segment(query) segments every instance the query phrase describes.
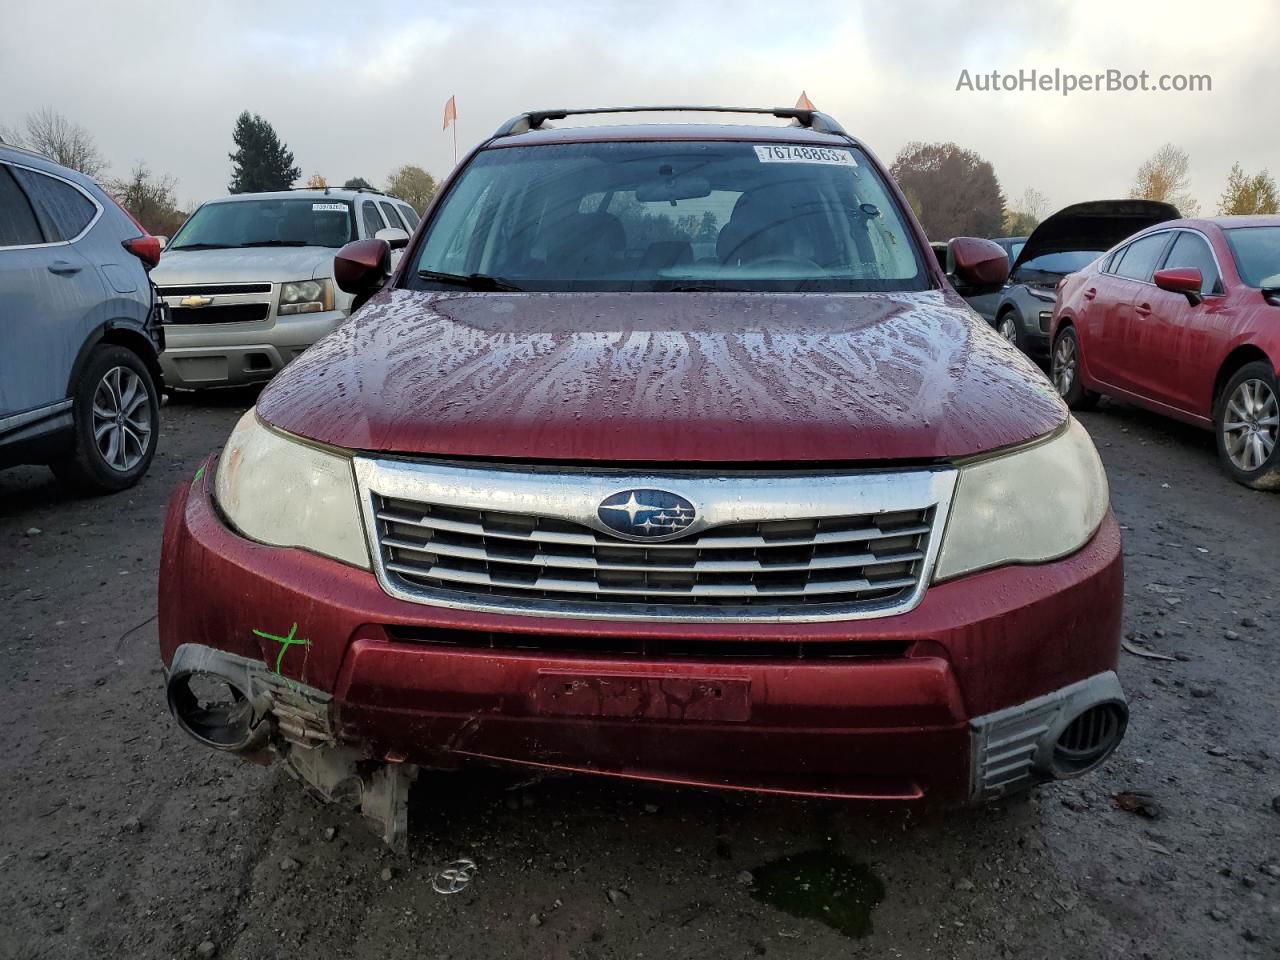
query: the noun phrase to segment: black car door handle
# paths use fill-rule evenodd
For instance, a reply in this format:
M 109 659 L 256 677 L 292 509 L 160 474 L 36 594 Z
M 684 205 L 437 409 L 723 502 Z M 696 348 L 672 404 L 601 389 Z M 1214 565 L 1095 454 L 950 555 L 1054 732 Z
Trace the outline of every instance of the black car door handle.
M 81 266 L 64 260 L 59 260 L 49 264 L 48 269 L 51 273 L 64 276 L 72 275 L 81 271 Z

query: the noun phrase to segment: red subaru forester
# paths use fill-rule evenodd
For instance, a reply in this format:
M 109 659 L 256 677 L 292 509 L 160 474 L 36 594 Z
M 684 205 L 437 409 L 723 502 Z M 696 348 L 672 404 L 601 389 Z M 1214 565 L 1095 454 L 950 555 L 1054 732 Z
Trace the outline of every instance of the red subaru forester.
M 1008 270 L 1004 251 L 985 240 L 954 239 L 945 275 L 903 197 L 873 154 L 824 113 L 785 109 L 740 111 L 792 120 L 785 125 L 549 126 L 577 110 L 520 114 L 477 147 L 444 186 L 394 272 L 385 240 L 356 241 L 338 255 L 337 282 L 367 302 L 348 322 L 288 367 L 168 508 L 160 587 L 160 636 L 171 710 L 187 732 L 218 750 L 275 754 L 324 796 L 357 798 L 394 846 L 404 843 L 406 791 L 419 770 L 480 760 L 700 786 L 862 799 L 971 801 L 1097 767 L 1122 737 L 1128 713 L 1116 672 L 1123 590 L 1120 538 L 1097 451 L 1041 374 L 970 311 L 959 295 L 998 288 Z

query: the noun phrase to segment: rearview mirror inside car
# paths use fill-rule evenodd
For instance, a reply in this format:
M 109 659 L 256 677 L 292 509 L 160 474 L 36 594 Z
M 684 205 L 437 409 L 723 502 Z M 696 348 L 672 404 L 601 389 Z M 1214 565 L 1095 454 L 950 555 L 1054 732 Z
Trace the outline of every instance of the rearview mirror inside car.
M 1001 246 L 989 240 L 971 237 L 956 237 L 949 242 L 947 254 L 948 278 L 957 292 L 966 297 L 996 292 L 1004 285 L 1009 275 L 1009 257 Z
M 387 227 L 377 231 L 373 238 L 386 241 L 392 250 L 405 248 L 409 241 L 409 234 L 401 228 Z
M 700 198 L 710 196 L 711 186 L 708 178 L 695 176 L 670 176 L 639 184 L 635 190 L 635 199 L 640 202 L 667 202 L 674 203 L 679 200 Z
M 350 242 L 340 249 L 334 260 L 334 279 L 340 289 L 355 296 L 352 307 L 353 311 L 375 294 L 384 285 L 390 274 L 390 245 L 387 240 L 375 237 Z M 389 228 L 381 232 L 391 232 Z
M 1158 288 L 1171 292 L 1184 294 L 1193 306 L 1199 304 L 1203 299 L 1200 292 L 1203 284 L 1203 277 L 1201 271 L 1197 268 L 1170 268 L 1156 271 L 1153 276 L 1153 281 Z

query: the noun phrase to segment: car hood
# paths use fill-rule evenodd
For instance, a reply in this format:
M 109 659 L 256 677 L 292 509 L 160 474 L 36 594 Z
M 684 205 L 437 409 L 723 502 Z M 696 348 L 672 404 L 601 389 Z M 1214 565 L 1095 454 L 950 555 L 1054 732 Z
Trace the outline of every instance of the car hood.
M 258 400 L 260 416 L 285 431 L 344 448 L 403 454 L 512 460 L 683 463 L 929 460 L 968 455 L 1032 439 L 1063 424 L 1067 412 L 1042 374 L 949 292 L 837 295 L 693 293 L 432 293 L 387 290 L 279 374 Z
M 1150 226 L 1182 216 L 1176 207 L 1166 203 L 1148 200 L 1126 199 L 1090 201 L 1067 206 L 1046 218 L 1034 229 L 1011 267 L 1011 273 L 1024 263 L 1036 257 L 1050 253 L 1084 250 L 1106 250 L 1133 234 Z
M 318 277 L 332 277 L 335 249 L 327 247 L 256 247 L 239 249 L 167 250 L 162 254 L 160 262 L 151 272 L 152 280 L 159 286 L 181 285 L 205 283 L 252 282 L 285 282 Z

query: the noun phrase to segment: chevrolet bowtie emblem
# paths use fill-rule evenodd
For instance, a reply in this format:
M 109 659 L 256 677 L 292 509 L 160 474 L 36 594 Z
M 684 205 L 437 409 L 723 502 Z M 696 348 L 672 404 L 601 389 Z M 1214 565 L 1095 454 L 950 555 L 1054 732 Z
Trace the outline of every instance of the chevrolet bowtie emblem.
M 212 297 L 198 295 L 194 295 L 183 298 L 180 302 L 180 306 L 185 307 L 202 307 L 210 304 L 214 301 Z

